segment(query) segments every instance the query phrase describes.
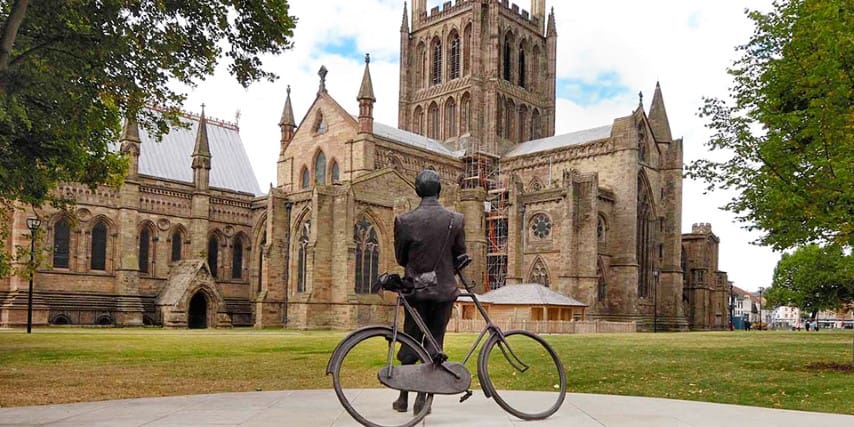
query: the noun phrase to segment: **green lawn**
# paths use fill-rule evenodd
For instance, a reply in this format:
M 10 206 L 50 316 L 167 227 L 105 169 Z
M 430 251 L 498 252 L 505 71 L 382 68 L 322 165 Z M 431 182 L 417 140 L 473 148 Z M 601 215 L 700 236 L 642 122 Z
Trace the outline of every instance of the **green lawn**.
M 30 337 L 19 330 L 0 330 L 0 407 L 124 398 L 238 391 L 331 388 L 331 379 L 323 374 L 329 354 L 344 334 L 337 332 L 258 331 L 250 330 L 206 331 L 172 331 L 153 329 L 36 329 Z M 851 364 L 852 332 L 744 332 L 547 336 L 548 341 L 555 347 L 568 369 L 569 391 L 574 392 L 649 396 L 816 411 L 854 414 L 854 372 L 811 367 L 818 363 Z M 445 345 L 453 360 L 462 357 L 475 336 L 463 334 L 450 334 Z

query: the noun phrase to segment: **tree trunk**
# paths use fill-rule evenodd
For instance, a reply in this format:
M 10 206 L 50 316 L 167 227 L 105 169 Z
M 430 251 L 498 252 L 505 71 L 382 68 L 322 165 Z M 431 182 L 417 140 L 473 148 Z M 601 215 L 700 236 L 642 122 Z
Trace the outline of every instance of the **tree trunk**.
M 8 68 L 11 58 L 11 54 L 18 31 L 25 15 L 29 0 L 15 0 L 12 5 L 10 13 L 4 26 L 2 38 L 0 42 L 0 73 L 5 72 Z

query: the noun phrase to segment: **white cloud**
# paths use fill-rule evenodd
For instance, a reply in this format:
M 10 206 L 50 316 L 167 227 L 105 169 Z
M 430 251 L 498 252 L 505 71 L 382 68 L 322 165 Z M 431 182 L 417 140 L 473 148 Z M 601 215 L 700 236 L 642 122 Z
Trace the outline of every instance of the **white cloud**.
M 703 96 L 725 96 L 731 81 L 725 70 L 737 56 L 734 47 L 747 41 L 752 29 L 741 2 L 706 2 L 675 0 L 640 2 L 630 0 L 589 2 L 552 0 L 546 3 L 555 8 L 558 34 L 558 76 L 595 84 L 600 75 L 614 73 L 627 91 L 581 106 L 568 99 L 557 99 L 557 131 L 561 133 L 610 123 L 614 118 L 627 115 L 637 106 L 637 92 L 643 90 L 648 108 L 656 80 L 660 80 L 674 136 L 685 138 L 685 162 L 709 155 L 702 146 L 709 134 L 696 114 Z M 322 64 L 328 68 L 327 89 L 348 111 L 357 112 L 356 96 L 364 67 L 363 58 L 366 51 L 372 53 L 371 72 L 378 101 L 374 110 L 378 121 L 392 126 L 397 124 L 399 26 L 401 22 L 402 0 L 326 0 L 322 1 L 290 0 L 291 13 L 299 18 L 292 51 L 266 59 L 266 66 L 282 77 L 274 83 L 262 82 L 244 90 L 220 66 L 215 76 L 192 90 L 186 107 L 197 112 L 204 101 L 208 114 L 232 121 L 237 110 L 241 110 L 241 134 L 262 189 L 275 182 L 275 160 L 280 152 L 278 123 L 285 97 L 285 86 L 291 84 L 294 113 L 299 121 L 315 97 L 318 85 L 317 71 Z M 686 181 L 683 196 L 683 230 L 688 231 L 694 222 L 710 222 L 721 240 L 720 265 L 740 287 L 751 289 L 768 285 L 778 256 L 767 249 L 747 244 L 758 237 L 743 230 L 733 222 L 733 215 L 718 210 L 731 196 L 727 194 L 702 195 L 702 184 Z M 767 10 L 771 0 L 753 0 L 748 6 Z M 351 44 L 357 49 L 351 52 L 333 52 Z M 520 7 L 530 10 L 528 2 L 521 0 Z M 429 0 L 428 8 L 443 2 Z M 328 52 L 322 50 L 336 45 L 340 46 Z

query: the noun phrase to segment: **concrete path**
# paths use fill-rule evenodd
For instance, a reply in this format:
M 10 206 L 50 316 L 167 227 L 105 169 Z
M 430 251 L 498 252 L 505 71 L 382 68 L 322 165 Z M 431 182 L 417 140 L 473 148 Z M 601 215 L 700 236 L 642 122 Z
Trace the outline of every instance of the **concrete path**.
M 0 425 L 97 426 L 308 426 L 359 426 L 341 407 L 332 390 L 238 393 L 152 398 L 13 408 L 0 408 Z M 570 394 L 558 413 L 544 421 L 525 422 L 510 416 L 478 390 L 468 401 L 459 405 L 457 396 L 436 396 L 431 414 L 425 419 L 424 426 L 472 426 L 476 427 L 515 426 L 541 427 L 552 426 L 586 427 L 617 426 L 752 426 L 797 427 L 854 426 L 854 416 L 767 409 L 763 408 L 662 399 L 586 394 Z M 359 397 L 359 402 L 391 412 L 387 391 L 379 390 L 364 390 Z M 543 396 L 533 392 L 513 396 L 534 403 Z

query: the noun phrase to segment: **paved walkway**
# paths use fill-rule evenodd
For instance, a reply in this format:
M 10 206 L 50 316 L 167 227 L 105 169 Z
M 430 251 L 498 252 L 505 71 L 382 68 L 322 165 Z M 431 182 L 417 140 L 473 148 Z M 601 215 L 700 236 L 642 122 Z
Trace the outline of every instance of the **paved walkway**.
M 341 407 L 332 390 L 238 393 L 153 398 L 14 408 L 0 408 L 0 425 L 99 426 L 253 426 L 359 426 Z M 586 394 L 569 394 L 559 413 L 544 421 L 526 422 L 510 417 L 493 402 L 486 399 L 479 390 L 467 401 L 459 405 L 457 396 L 437 396 L 433 406 L 433 413 L 425 419 L 425 426 L 474 426 L 478 427 L 511 426 L 543 427 L 550 426 L 586 427 L 591 426 L 653 426 L 658 427 L 681 426 L 738 426 L 813 427 L 854 425 L 854 416 L 767 409 L 763 408 L 662 399 Z M 389 397 L 383 390 L 365 390 L 359 398 L 364 403 L 390 409 Z M 532 402 L 539 398 L 539 393 L 520 393 L 520 398 Z

